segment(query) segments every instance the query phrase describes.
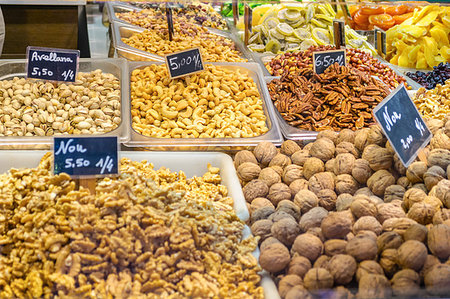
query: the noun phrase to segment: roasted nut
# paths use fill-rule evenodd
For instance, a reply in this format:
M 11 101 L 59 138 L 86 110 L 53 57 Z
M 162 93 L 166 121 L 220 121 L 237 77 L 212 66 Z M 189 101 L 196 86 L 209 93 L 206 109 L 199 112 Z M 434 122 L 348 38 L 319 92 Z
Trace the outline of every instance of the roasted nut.
M 394 218 L 401 218 L 406 217 L 406 215 L 401 205 L 402 202 L 398 200 L 391 201 L 393 202 L 379 204 L 376 206 L 378 211 L 377 218 L 382 225 L 387 219 Z
M 289 185 L 294 181 L 298 179 L 302 179 L 303 178 L 303 174 L 302 167 L 294 164 L 293 165 L 289 165 L 285 167 L 283 173 L 282 178 L 284 183 L 288 185 Z
M 381 254 L 380 256 L 379 263 L 383 269 L 386 275 L 390 277 L 396 272 L 398 271 L 397 259 L 398 257 L 398 250 L 396 249 L 385 249 Z
M 433 254 L 442 260 L 447 260 L 450 256 L 450 226 L 445 224 L 439 224 L 434 226 L 429 230 L 428 235 L 428 247 Z
M 245 162 L 241 164 L 240 164 L 238 168 L 237 169 L 237 174 L 239 178 L 240 179 L 245 182 L 251 181 L 252 180 L 258 178 L 259 175 L 261 171 L 261 169 L 257 164 L 250 162 Z
M 294 203 L 298 205 L 303 215 L 313 208 L 318 206 L 319 200 L 319 199 L 316 194 L 308 190 L 304 189 L 302 190 L 301 190 L 295 195 L 294 199 Z
M 288 218 L 283 218 L 272 225 L 271 231 L 272 235 L 280 241 L 287 246 L 291 246 L 296 238 L 299 234 L 300 232 L 300 228 L 295 220 Z
M 398 249 L 398 262 L 399 266 L 405 269 L 406 268 L 412 269 L 418 272 L 423 266 L 425 262 L 427 255 L 427 250 L 426 246 L 422 243 L 418 241 L 414 240 L 408 240 L 403 243 Z
M 350 206 L 353 201 L 353 197 L 352 195 L 347 193 L 343 193 L 338 196 L 336 202 L 336 209 L 337 211 L 341 211 L 345 210 L 350 209 Z
M 421 224 L 425 225 L 431 223 L 435 212 L 435 208 L 433 205 L 423 202 L 417 202 L 419 203 L 414 203 L 410 208 L 406 216 L 412 219 Z
M 321 240 L 317 237 L 313 235 L 308 233 L 304 233 L 297 236 L 295 240 L 291 249 L 292 253 L 296 253 L 301 256 L 308 258 L 312 263 L 322 254 L 323 250 L 323 244 Z
M 313 266 L 313 268 L 323 268 L 328 269 L 328 264 L 330 260 L 330 257 L 325 255 L 321 255 L 314 263 Z
M 306 274 L 304 278 L 304 285 L 308 290 L 313 291 L 324 289 L 330 289 L 333 285 L 333 277 L 327 269 L 321 268 L 311 268 Z
M 332 257 L 328 263 L 328 269 L 333 277 L 335 284 L 340 285 L 345 285 L 351 282 L 355 273 L 357 268 L 357 264 L 355 260 L 352 256 L 344 254 L 339 254 Z
M 373 173 L 372 169 L 370 168 L 369 163 L 367 160 L 362 159 L 358 159 L 354 161 L 354 166 L 352 170 L 352 176 L 361 184 L 366 184 L 367 180 L 370 178 Z
M 388 203 L 393 201 L 394 200 L 403 200 L 404 195 L 405 191 L 406 191 L 404 187 L 400 185 L 389 185 L 385 190 L 384 198 L 384 202 Z
M 328 212 L 328 211 L 321 207 L 314 207 L 306 213 L 302 215 L 299 224 L 302 231 L 306 231 L 313 227 L 320 227 L 321 225 L 322 220 L 327 216 Z
M 251 223 L 255 223 L 256 221 L 264 219 L 268 219 L 270 215 L 274 213 L 275 211 L 275 209 L 273 207 L 269 206 L 265 206 L 258 209 L 251 214 Z
M 261 251 L 265 250 L 269 245 L 277 243 L 282 243 L 279 240 L 273 237 L 269 237 L 267 238 L 261 243 L 259 247 Z
M 360 156 L 359 150 L 357 149 L 353 143 L 347 142 L 344 141 L 344 142 L 339 143 L 336 147 L 335 151 L 336 155 L 347 153 L 349 153 L 353 155 L 355 159 L 358 159 Z
M 392 292 L 390 283 L 384 275 L 372 274 L 366 274 L 361 277 L 359 281 L 359 287 L 357 297 L 360 298 L 387 298 L 391 297 Z
M 429 195 L 435 196 L 440 199 L 446 208 L 450 208 L 450 180 L 444 180 L 446 179 L 439 181 L 439 183 L 435 185 L 431 191 L 430 191 Z
M 266 183 L 269 187 L 276 183 L 281 183 L 281 178 L 279 174 L 272 168 L 271 167 L 267 167 L 267 168 L 262 169 L 259 175 L 258 179 Z
M 294 220 L 298 222 L 301 214 L 300 209 L 295 203 L 289 200 L 283 200 L 279 202 L 277 206 L 276 211 L 283 211 L 287 213 L 293 217 Z
M 294 274 L 299 276 L 299 277 L 303 278 L 304 276 L 312 267 L 311 263 L 309 259 L 303 256 L 295 255 L 291 260 L 288 267 L 288 274 Z
M 279 166 L 283 169 L 292 163 L 289 157 L 285 155 L 281 154 L 276 154 L 272 159 L 269 164 L 269 167 L 278 166 Z
M 319 206 L 323 207 L 329 211 L 335 210 L 336 206 L 337 195 L 336 194 L 333 190 L 327 189 L 322 189 L 324 190 L 320 190 L 317 194 L 317 196 L 319 200 Z
M 446 264 L 439 264 L 434 266 L 425 274 L 424 281 L 428 293 L 434 295 L 438 295 L 447 296 L 450 292 L 450 265 Z
M 359 218 L 365 216 L 376 216 L 377 214 L 377 209 L 375 205 L 371 202 L 369 198 L 365 196 L 357 195 L 354 199 L 350 206 L 351 212 L 356 216 L 354 217 Z
M 302 278 L 296 275 L 292 274 L 288 274 L 281 279 L 278 285 L 278 291 L 281 297 L 285 299 L 286 295 L 294 286 L 303 284 L 303 282 Z
M 317 173 L 312 176 L 309 180 L 309 190 L 310 190 L 316 194 L 321 190 L 327 189 L 334 190 L 335 186 L 334 179 L 332 174 L 328 172 L 324 172 L 320 173 Z
M 261 253 L 259 258 L 259 262 L 262 268 L 267 271 L 272 273 L 276 273 L 282 270 L 289 264 L 290 258 L 289 251 L 283 244 L 279 243 L 275 243 L 266 247 Z
M 309 150 L 304 149 L 294 153 L 291 157 L 292 164 L 293 163 L 297 165 L 302 166 L 303 166 L 307 159 L 311 157 L 309 153 Z
M 280 149 L 282 154 L 283 154 L 290 157 L 291 156 L 296 152 L 301 150 L 300 146 L 295 142 L 291 140 L 287 140 L 283 142 Z
M 352 231 L 356 235 L 361 231 L 367 231 L 365 230 L 372 231 L 378 235 L 382 232 L 382 227 L 375 217 L 371 216 L 364 216 L 360 218 L 354 223 Z
M 324 171 L 324 163 L 323 161 L 319 159 L 314 157 L 310 157 L 305 160 L 303 164 L 303 175 L 308 181 L 314 174 L 319 173 Z
M 327 240 L 324 244 L 325 255 L 332 256 L 339 254 L 345 254 L 345 248 L 347 244 L 347 241 L 338 239 L 333 239 L 331 240 Z
M 383 225 L 383 231 L 394 231 L 398 233 L 403 236 L 403 235 L 408 228 L 412 225 L 417 224 L 417 222 L 413 220 L 406 217 L 402 217 L 404 218 L 390 218 L 383 222 L 382 227 Z
M 304 179 L 297 179 L 290 184 L 289 187 L 291 191 L 291 196 L 294 197 L 295 197 L 296 194 L 302 190 L 308 190 L 308 181 Z
M 317 139 L 312 145 L 309 154 L 313 157 L 320 159 L 324 162 L 334 157 L 335 150 L 335 146 L 332 140 L 329 139 L 324 137 L 324 138 Z
M 322 220 L 321 227 L 323 234 L 326 239 L 343 239 L 351 230 L 353 222 L 352 216 L 346 210 L 341 212 L 331 212 Z
M 338 154 L 335 159 L 334 164 L 334 172 L 336 175 L 345 174 L 351 174 L 354 167 L 354 164 L 356 160 L 354 156 L 355 155 L 353 155 L 349 153 L 344 153 L 342 154 Z
M 383 269 L 382 268 L 376 261 L 370 260 L 365 260 L 360 263 L 359 264 L 356 273 L 356 279 L 359 283 L 359 281 L 364 275 L 371 274 L 375 274 L 384 275 Z
M 394 274 L 394 275 L 391 281 L 392 285 L 393 294 L 397 296 L 404 296 L 408 297 L 410 296 L 414 296 L 418 294 L 420 290 L 420 279 L 419 274 L 414 271 L 410 269 L 404 269 Z
M 394 184 L 395 183 L 395 179 L 393 175 L 389 172 L 386 170 L 382 169 L 375 172 L 367 181 L 367 185 L 371 190 L 374 194 L 383 197 L 384 195 L 385 189 L 389 186 Z
M 336 177 L 335 183 L 335 187 L 337 194 L 341 194 L 346 193 L 351 194 L 353 195 L 358 189 L 359 185 L 358 183 L 351 175 L 347 174 L 341 174 Z
M 265 197 L 267 196 L 269 192 L 269 188 L 266 183 L 260 180 L 256 179 L 247 183 L 243 188 L 243 193 L 245 198 L 247 202 L 252 202 L 255 198 L 260 197 Z M 266 197 L 269 199 L 271 198 Z
M 273 224 L 274 223 L 270 220 L 266 219 L 262 219 L 257 221 L 252 224 L 251 229 L 253 235 L 258 236 L 260 237 L 260 241 L 264 241 L 267 238 L 271 236 L 271 228 Z
M 279 202 L 283 200 L 290 200 L 291 198 L 291 193 L 289 188 L 286 184 L 282 183 L 277 183 L 272 185 L 269 189 L 269 193 L 268 193 L 267 197 L 274 205 L 278 205 Z
M 255 164 L 259 164 L 258 163 L 253 153 L 247 150 L 243 150 L 236 153 L 236 154 L 234 158 L 234 164 L 236 169 L 242 164 L 246 162 L 250 162 Z
M 427 170 L 427 164 L 424 162 L 414 162 L 407 168 L 406 175 L 410 182 L 414 184 L 414 183 L 423 182 L 423 177 L 425 173 Z
M 423 178 L 425 185 L 428 190 L 430 190 L 440 181 L 445 178 L 446 174 L 444 170 L 438 166 L 432 166 L 424 173 Z
M 153 64 L 142 69 L 134 69 L 131 76 L 131 102 L 132 128 L 140 134 L 156 138 L 241 138 L 258 136 L 268 131 L 262 101 L 255 82 L 249 75 L 220 66 L 206 65 L 204 71 L 190 76 L 188 80 L 184 78 L 167 81 L 167 70 L 165 66 Z M 239 90 L 239 84 L 246 86 L 245 90 Z M 198 92 L 201 88 L 203 92 Z
M 393 156 L 391 152 L 387 149 L 379 146 L 375 144 L 371 144 L 365 148 L 362 154 L 362 159 L 367 160 L 372 170 L 376 171 L 383 170 L 387 170 L 391 167 L 393 160 Z
M 252 213 L 258 209 L 264 207 L 269 206 L 273 208 L 275 208 L 273 204 L 267 199 L 266 198 L 258 197 L 259 198 L 255 198 L 251 203 L 249 212 Z
M 267 166 L 270 162 L 277 154 L 277 150 L 275 146 L 271 142 L 263 141 L 256 146 L 253 152 L 254 155 L 259 163 L 260 163 L 264 166 Z
M 396 249 L 402 245 L 403 241 L 403 240 L 401 236 L 397 233 L 392 231 L 393 232 L 385 232 L 378 237 L 377 240 L 378 253 L 380 253 L 385 250 L 388 249 Z
M 356 236 L 350 240 L 347 244 L 346 249 L 346 253 L 354 257 L 358 261 L 369 260 L 374 260 L 377 254 L 377 245 L 375 241 L 371 238 L 364 236 Z

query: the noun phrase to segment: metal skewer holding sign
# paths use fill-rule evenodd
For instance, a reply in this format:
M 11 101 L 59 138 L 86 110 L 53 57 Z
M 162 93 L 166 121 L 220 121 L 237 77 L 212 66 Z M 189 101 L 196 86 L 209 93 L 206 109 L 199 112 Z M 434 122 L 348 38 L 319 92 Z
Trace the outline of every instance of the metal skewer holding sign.
M 168 31 L 169 41 L 171 41 L 173 40 L 174 30 L 173 24 L 172 7 L 168 4 L 170 3 L 166 3 L 166 16 L 168 27 Z
M 374 30 L 375 36 L 375 45 L 378 55 L 379 55 L 383 58 L 385 58 L 387 53 L 386 42 L 386 32 L 378 27 L 375 26 L 375 32 Z
M 236 26 L 239 20 L 239 15 L 238 0 L 232 0 L 232 7 L 233 15 L 234 25 Z
M 339 49 L 346 46 L 345 37 L 345 22 L 342 20 L 334 19 L 336 20 L 333 20 L 334 42 L 337 49 Z
M 252 30 L 252 10 L 246 2 L 244 12 L 244 24 L 245 28 L 244 35 L 244 43 L 247 47 Z

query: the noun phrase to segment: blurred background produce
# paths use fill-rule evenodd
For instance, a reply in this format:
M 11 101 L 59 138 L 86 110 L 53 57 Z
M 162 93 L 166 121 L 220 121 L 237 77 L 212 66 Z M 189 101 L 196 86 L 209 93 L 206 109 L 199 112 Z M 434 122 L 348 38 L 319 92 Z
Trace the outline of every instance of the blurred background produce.
M 266 52 L 277 54 L 289 51 L 305 50 L 312 46 L 316 46 L 333 44 L 333 29 L 332 22 L 337 16 L 330 3 L 307 3 L 289 2 L 275 5 L 265 5 L 254 8 L 252 16 L 252 33 L 249 39 L 249 43 L 248 48 L 252 51 L 261 53 Z M 360 35 L 348 26 L 346 26 L 346 42 L 350 47 L 364 49 L 375 54 L 375 49 L 367 41 L 367 37 Z M 244 30 L 243 17 L 237 25 L 237 30 Z M 243 37 L 243 31 L 239 31 L 241 37 Z
M 442 62 L 446 62 L 450 61 L 450 48 L 449 44 L 450 24 L 450 7 L 446 7 L 437 5 L 430 5 L 420 9 L 414 10 L 413 16 L 401 24 L 392 28 L 387 31 L 387 60 L 391 63 L 403 67 L 422 69 L 430 69 Z

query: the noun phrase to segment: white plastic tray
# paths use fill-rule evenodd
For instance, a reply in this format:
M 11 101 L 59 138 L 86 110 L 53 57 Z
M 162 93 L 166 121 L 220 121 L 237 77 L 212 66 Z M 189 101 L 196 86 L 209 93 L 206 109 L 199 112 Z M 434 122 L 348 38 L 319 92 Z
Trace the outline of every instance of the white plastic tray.
M 154 164 L 155 169 L 165 167 L 173 171 L 183 171 L 187 178 L 195 176 L 202 176 L 207 170 L 207 165 L 209 162 L 212 166 L 220 168 L 220 175 L 222 179 L 222 184 L 226 186 L 228 190 L 228 196 L 232 197 L 234 201 L 234 209 L 238 217 L 244 221 L 248 220 L 249 214 L 239 181 L 237 177 L 235 168 L 231 157 L 223 153 L 215 152 L 154 152 L 120 151 L 119 158 L 126 157 L 134 161 L 139 161 L 146 160 L 150 163 Z M 5 150 L 0 152 L 0 173 L 5 173 L 11 168 L 37 167 L 42 156 L 48 151 L 17 151 Z M 267 272 L 263 271 L 261 274 L 261 285 L 264 290 L 265 298 L 276 299 L 280 298 L 275 284 Z M 246 238 L 251 234 L 250 228 L 246 225 L 243 232 L 243 237 Z M 259 249 L 257 248 L 253 254 L 256 258 L 259 258 Z

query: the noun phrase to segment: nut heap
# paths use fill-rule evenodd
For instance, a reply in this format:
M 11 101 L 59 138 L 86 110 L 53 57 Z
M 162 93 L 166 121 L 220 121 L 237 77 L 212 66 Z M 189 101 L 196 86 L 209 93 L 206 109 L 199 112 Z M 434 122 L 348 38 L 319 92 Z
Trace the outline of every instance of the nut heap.
M 240 56 L 243 54 L 238 51 L 233 41 L 224 37 L 211 33 L 206 28 L 194 24 L 180 23 L 174 23 L 174 30 L 175 33 L 171 42 L 167 37 L 167 29 L 162 30 L 158 29 L 149 29 L 140 33 L 136 33 L 128 38 L 122 38 L 122 41 L 126 44 L 137 49 L 162 56 L 175 52 L 187 50 L 196 47 L 201 49 L 203 60 L 210 62 L 243 62 L 248 60 Z
M 205 71 L 179 79 L 169 80 L 165 65 L 158 65 L 154 64 L 143 69 L 134 70 L 131 77 L 131 103 L 132 127 L 139 133 L 147 136 L 161 138 L 229 138 L 252 137 L 261 135 L 268 131 L 261 98 L 255 83 L 249 75 L 238 70 L 232 70 L 225 67 L 205 65 Z
M 414 102 L 418 109 L 421 114 L 425 117 L 431 119 L 443 120 L 450 112 L 450 79 L 445 82 L 445 85 L 438 84 L 434 89 L 428 90 L 424 88 L 420 88 L 417 92 L 414 98 Z
M 268 85 L 269 92 L 274 105 L 286 121 L 292 126 L 308 131 L 339 130 L 346 128 L 354 130 L 369 126 L 375 123 L 372 113 L 373 108 L 381 102 L 389 93 L 388 87 L 382 82 L 355 69 L 335 64 L 318 76 L 310 67 L 300 69 L 299 74 L 285 74 L 279 79 L 272 80 Z
M 11 80 L 0 81 L 0 136 L 49 136 L 65 134 L 102 134 L 114 130 L 121 122 L 121 106 L 120 81 L 113 75 L 97 70 L 88 73 L 78 72 L 75 83 L 53 83 L 16 77 Z
M 201 177 L 187 179 L 183 172 L 173 173 L 163 168 L 157 171 L 147 162 L 133 162 L 128 159 L 121 159 L 121 175 L 116 179 L 103 179 L 98 181 L 94 195 L 85 189 L 75 190 L 75 183 L 67 174 L 53 175 L 51 169 L 51 158 L 48 154 L 37 168 L 25 169 L 11 169 L 8 174 L 0 175 L 1 212 L 0 225 L 0 298 L 166 298 L 207 298 L 263 298 L 263 289 L 257 286 L 261 278 L 257 273 L 260 269 L 251 253 L 257 247 L 257 238 L 252 237 L 242 240 L 243 223 L 237 217 L 232 208 L 233 200 L 227 196 L 227 188 L 220 183 L 219 169 L 212 167 Z
M 174 7 L 172 10 L 173 19 L 174 23 L 179 23 L 188 22 L 195 23 L 202 26 L 226 30 L 227 26 L 226 22 L 219 13 L 215 11 L 211 5 L 207 3 L 195 2 L 189 4 L 182 8 Z M 138 11 L 132 11 L 120 13 L 116 13 L 116 16 L 122 20 L 135 25 L 149 29 L 165 26 L 167 29 L 167 21 L 164 9 L 153 7 L 145 7 L 145 9 Z
M 234 162 L 251 215 L 250 223 L 253 234 L 260 237 L 260 266 L 274 276 L 281 298 L 309 298 L 313 295 L 320 295 L 321 290 L 334 288 L 332 297 L 385 298 L 391 295 L 421 297 L 427 295 L 448 295 L 450 291 L 450 154 L 448 138 L 446 148 L 429 146 L 426 150 L 427 162 L 415 161 L 406 169 L 401 163 L 379 128 L 375 126 L 356 131 L 345 129 L 339 133 L 329 130 L 320 132 L 316 141 L 302 147 L 292 140 L 285 141 L 279 150 L 269 142 L 260 143 L 253 151 L 240 151 L 235 155 Z M 450 132 L 441 127 L 440 132 L 450 137 Z M 450 126 L 450 114 L 446 122 L 446 127 Z M 356 287 L 357 294 L 352 294 Z
M 348 48 L 346 51 L 347 66 L 354 68 L 371 76 L 376 76 L 392 89 L 396 88 L 401 83 L 406 84 L 406 80 L 401 76 L 397 75 L 394 71 L 387 66 L 381 63 L 369 53 L 360 49 Z M 278 55 L 266 64 L 266 66 L 272 76 L 280 76 L 299 72 L 302 68 L 313 68 L 313 52 L 322 51 L 335 50 L 336 48 L 330 45 L 325 45 L 323 46 L 313 46 L 304 51 L 288 53 Z

